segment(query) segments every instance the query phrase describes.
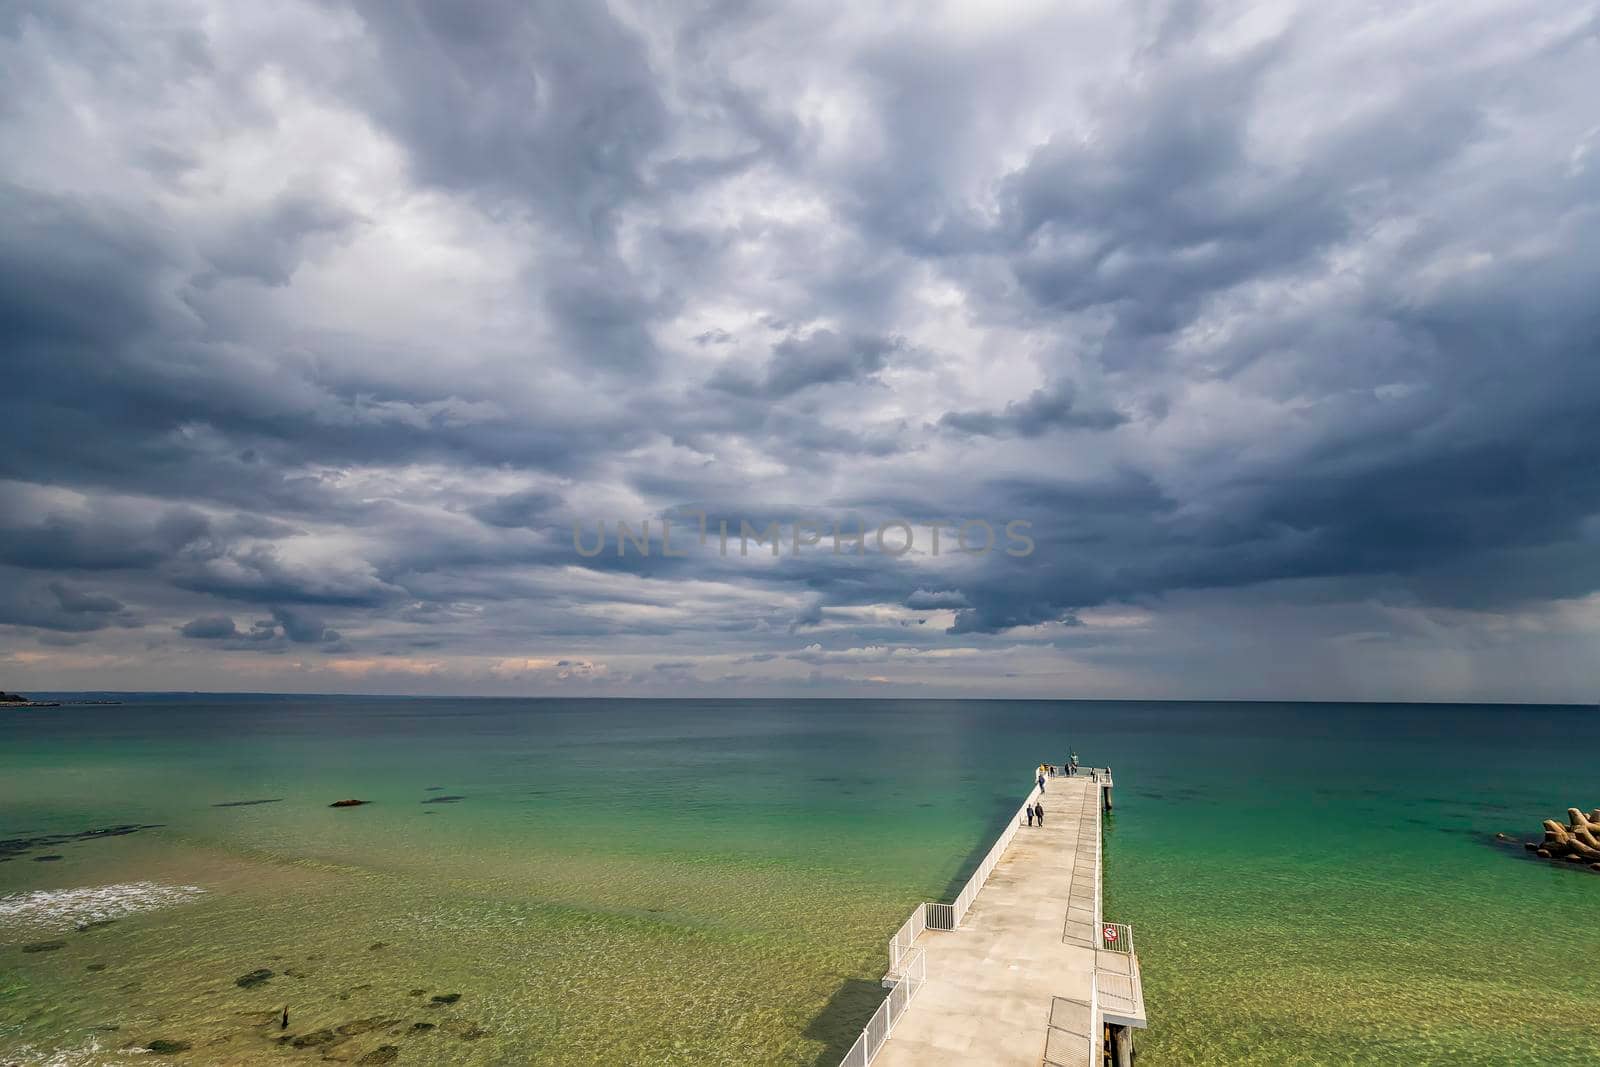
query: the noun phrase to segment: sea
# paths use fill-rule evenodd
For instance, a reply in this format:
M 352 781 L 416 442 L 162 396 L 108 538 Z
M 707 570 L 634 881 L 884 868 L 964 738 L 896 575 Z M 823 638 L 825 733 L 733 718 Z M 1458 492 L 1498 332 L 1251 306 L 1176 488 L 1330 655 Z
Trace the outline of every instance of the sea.
M 1081 701 L 444 699 L 253 695 L 124 695 L 122 704 L 0 709 L 0 1064 L 300 1063 L 533 1064 L 836 1064 L 882 999 L 887 940 L 921 900 L 951 900 L 1025 794 L 1036 765 L 1068 759 L 1113 768 L 1116 784 L 1104 834 L 1106 918 L 1133 925 L 1151 1026 L 1136 1036 L 1143 1064 L 1600 1064 L 1600 872 L 1539 860 L 1521 846 L 1570 806 L 1600 807 L 1600 713 L 1594 707 Z

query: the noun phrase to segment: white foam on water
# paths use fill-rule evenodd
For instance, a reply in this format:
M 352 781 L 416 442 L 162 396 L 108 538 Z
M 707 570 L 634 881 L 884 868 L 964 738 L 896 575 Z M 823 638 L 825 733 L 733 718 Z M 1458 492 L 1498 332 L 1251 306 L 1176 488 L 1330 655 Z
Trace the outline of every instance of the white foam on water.
M 168 885 L 145 881 L 91 887 L 27 892 L 0 897 L 0 928 L 6 925 L 55 926 L 68 927 L 83 923 L 116 919 L 137 913 L 188 902 L 204 892 L 200 887 Z

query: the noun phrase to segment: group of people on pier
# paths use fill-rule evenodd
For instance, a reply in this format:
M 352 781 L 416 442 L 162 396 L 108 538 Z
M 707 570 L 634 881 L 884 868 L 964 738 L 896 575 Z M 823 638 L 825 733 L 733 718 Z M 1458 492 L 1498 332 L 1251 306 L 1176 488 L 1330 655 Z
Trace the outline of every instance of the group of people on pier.
M 1041 794 L 1045 792 L 1047 779 L 1058 775 L 1075 776 L 1079 767 L 1077 754 L 1074 750 L 1065 764 L 1059 766 L 1047 763 L 1040 763 L 1037 772 L 1036 784 Z M 1037 801 L 1032 805 L 1024 807 L 1028 825 L 1033 826 L 1036 820 L 1041 827 L 1044 823 L 1044 809 L 1041 802 Z

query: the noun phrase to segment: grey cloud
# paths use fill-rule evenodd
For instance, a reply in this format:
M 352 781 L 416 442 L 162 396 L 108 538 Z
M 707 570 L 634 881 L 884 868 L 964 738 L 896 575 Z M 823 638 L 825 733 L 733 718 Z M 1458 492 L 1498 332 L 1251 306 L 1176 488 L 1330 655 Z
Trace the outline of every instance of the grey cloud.
M 125 606 L 113 597 L 74 588 L 60 581 L 49 582 L 48 587 L 56 597 L 62 611 L 73 613 L 103 614 L 122 612 Z
M 913 610 L 930 610 L 956 608 L 963 608 L 969 606 L 967 598 L 958 590 L 931 590 L 918 588 L 904 600 L 904 606 Z
M 1002 412 L 978 411 L 950 411 L 941 416 L 938 425 L 959 433 L 978 436 L 1035 438 L 1053 429 L 1110 430 L 1128 421 L 1126 415 L 1104 408 L 1080 408 L 1076 402 L 1076 391 L 1072 383 L 1062 381 L 1048 388 L 1035 389 L 1025 401 L 1008 403 Z
M 272 609 L 272 617 L 282 629 L 286 637 L 292 642 L 301 643 L 335 642 L 341 640 L 338 632 L 327 628 L 322 619 L 303 610 L 278 607 Z
M 541 490 L 528 490 L 521 492 L 502 495 L 485 504 L 473 508 L 472 513 L 483 522 L 493 526 L 509 528 L 527 526 L 562 504 L 561 498 L 556 494 Z
M 9 498 L 14 510 L 0 540 L 0 562 L 38 570 L 109 570 L 146 567 L 160 563 L 210 535 L 210 520 L 196 511 L 178 508 L 155 514 L 93 502 L 85 510 L 57 511 L 35 516 L 22 511 L 28 506 L 15 496 Z
M 789 337 L 775 344 L 764 367 L 756 374 L 725 364 L 708 383 L 712 388 L 737 395 L 779 400 L 812 386 L 836 383 L 858 383 L 872 380 L 886 365 L 890 355 L 902 346 L 895 338 L 858 335 L 842 336 L 830 330 L 820 329 L 802 337 Z
M 223 615 L 197 617 L 183 625 L 180 630 L 182 636 L 193 639 L 211 640 L 234 637 L 239 633 L 232 617 Z
M 40 629 L 66 633 L 87 633 L 112 627 L 130 629 L 142 625 L 138 615 L 125 609 L 124 605 L 113 598 L 76 589 L 60 581 L 40 583 L 26 572 L 0 567 L 0 624 Z
M 1002 631 L 1048 626 L 1038 665 L 1080 654 L 1130 671 L 1163 658 L 1169 677 L 1206 658 L 1133 627 L 1113 641 L 1092 609 L 1132 605 L 1158 619 L 1194 601 L 1242 635 L 1261 625 L 1239 606 L 1273 591 L 1315 647 L 1344 603 L 1531 616 L 1526 659 L 1586 641 L 1573 603 L 1600 588 L 1600 378 L 1592 295 L 1600 289 L 1600 144 L 1587 111 L 1593 19 L 1532 4 L 1398 19 L 1374 35 L 1368 11 L 1293 4 L 1280 32 L 1248 45 L 1203 4 L 1048 13 L 977 36 L 883 10 L 857 20 L 803 7 L 567 11 L 520 4 L 371 3 L 350 12 L 282 4 L 247 26 L 227 10 L 139 19 L 25 4 L 0 21 L 0 136 L 0 375 L 12 390 L 0 442 L 0 624 L 121 654 L 136 641 L 175 642 L 198 678 L 217 678 L 233 652 L 406 655 L 423 648 L 446 665 L 437 684 L 518 686 L 470 664 L 548 646 L 572 672 L 626 653 L 618 692 L 711 654 L 781 672 L 801 630 L 845 648 L 891 647 L 897 638 L 989 649 Z M 1029 518 L 1033 556 L 867 558 L 577 558 L 558 516 L 652 517 L 689 500 L 718 517 Z M 1003 374 L 1047 384 L 1009 405 L 974 402 Z M 279 99 L 241 90 L 269 67 L 296 90 Z M 850 684 L 827 659 L 795 691 Z M 952 636 L 923 625 L 934 610 L 956 611 Z M 973 657 L 973 685 L 1012 677 Z M 95 114 L 101 137 L 80 139 L 81 114 Z

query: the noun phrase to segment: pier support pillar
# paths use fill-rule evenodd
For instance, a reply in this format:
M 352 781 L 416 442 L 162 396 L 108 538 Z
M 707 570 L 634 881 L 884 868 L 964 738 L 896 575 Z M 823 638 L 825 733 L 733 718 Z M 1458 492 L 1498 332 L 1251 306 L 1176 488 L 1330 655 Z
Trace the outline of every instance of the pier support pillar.
M 1112 787 L 1107 786 L 1102 789 L 1103 803 L 1104 811 L 1110 812 L 1113 806 L 1112 799 Z
M 1115 1067 L 1132 1067 L 1134 1051 L 1132 1030 L 1129 1026 L 1113 1025 L 1111 1029 L 1112 1033 L 1112 1046 Z

